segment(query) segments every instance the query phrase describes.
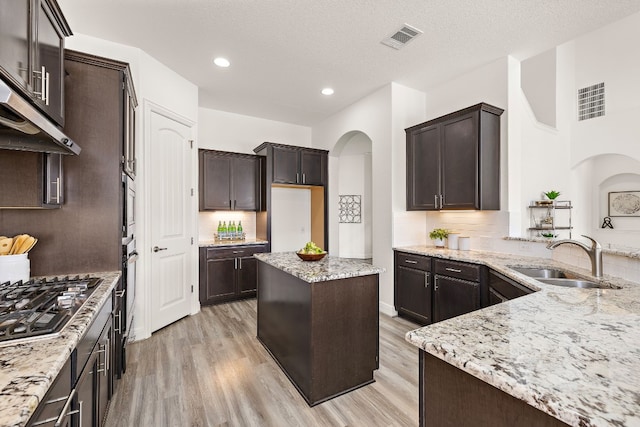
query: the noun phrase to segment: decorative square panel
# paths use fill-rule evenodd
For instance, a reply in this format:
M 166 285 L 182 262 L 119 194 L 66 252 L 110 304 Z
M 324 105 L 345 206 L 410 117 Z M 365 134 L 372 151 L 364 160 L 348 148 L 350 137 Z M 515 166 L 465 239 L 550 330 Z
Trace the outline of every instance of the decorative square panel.
M 339 195 L 339 223 L 361 223 L 361 195 Z

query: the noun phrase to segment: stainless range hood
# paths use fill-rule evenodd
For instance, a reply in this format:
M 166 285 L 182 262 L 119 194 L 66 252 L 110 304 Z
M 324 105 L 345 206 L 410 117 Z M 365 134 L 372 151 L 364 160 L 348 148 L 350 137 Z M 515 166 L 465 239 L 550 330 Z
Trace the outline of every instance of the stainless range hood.
M 7 85 L 4 81 L 0 80 L 0 149 L 66 154 L 77 155 L 82 149 L 32 105 Z

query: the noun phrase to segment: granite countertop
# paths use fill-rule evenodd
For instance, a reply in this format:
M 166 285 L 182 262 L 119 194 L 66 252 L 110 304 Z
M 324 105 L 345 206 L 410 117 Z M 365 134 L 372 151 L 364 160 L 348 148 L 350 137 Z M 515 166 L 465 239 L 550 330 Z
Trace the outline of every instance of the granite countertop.
M 551 267 L 571 271 L 591 280 L 598 281 L 588 271 L 548 259 L 478 251 L 456 251 L 423 246 L 414 246 L 395 249 L 422 255 L 483 264 L 533 289 L 538 292 L 409 332 L 405 338 L 414 345 L 501 390 L 573 426 L 640 426 L 640 299 L 640 284 L 609 276 L 599 279 L 608 289 L 567 288 L 544 284 L 514 271 L 509 266 Z
M 82 273 L 81 276 L 101 277 L 103 281 L 94 291 L 71 320 L 58 335 L 48 338 L 39 338 L 14 344 L 7 342 L 0 346 L 0 421 L 0 426 L 23 426 L 27 422 L 61 370 L 71 353 L 82 337 L 96 314 L 111 295 L 112 290 L 118 282 L 121 272 L 105 272 L 103 273 Z
M 230 246 L 253 245 L 263 245 L 268 243 L 268 241 L 259 239 L 247 239 L 243 240 L 199 240 L 199 247 L 225 247 Z
M 368 263 L 352 259 L 340 258 L 327 255 L 322 260 L 316 261 L 303 261 L 297 256 L 295 252 L 282 252 L 278 253 L 268 253 L 254 254 L 254 257 L 264 262 L 284 271 L 309 283 L 313 283 L 382 273 L 386 269 L 376 267 Z

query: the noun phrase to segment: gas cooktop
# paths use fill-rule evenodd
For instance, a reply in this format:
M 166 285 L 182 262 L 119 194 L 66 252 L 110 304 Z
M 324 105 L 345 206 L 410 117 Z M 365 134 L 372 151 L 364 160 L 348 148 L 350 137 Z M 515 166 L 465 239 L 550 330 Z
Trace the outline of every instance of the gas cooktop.
M 14 283 L 7 282 L 0 285 L 0 344 L 35 337 L 41 337 L 55 335 L 67 324 L 94 290 L 102 281 L 98 278 L 77 276 L 72 278 L 68 277 L 48 279 L 33 279 L 26 282 L 19 281 Z

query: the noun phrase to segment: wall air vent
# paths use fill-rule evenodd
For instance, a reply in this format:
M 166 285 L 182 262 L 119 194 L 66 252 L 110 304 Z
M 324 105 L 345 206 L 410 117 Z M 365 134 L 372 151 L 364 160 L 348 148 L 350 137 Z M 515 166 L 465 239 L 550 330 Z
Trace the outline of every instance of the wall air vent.
M 390 36 L 382 40 L 381 43 L 385 45 L 393 48 L 399 50 L 416 37 L 423 33 L 422 31 L 418 29 L 407 24 L 404 24 L 402 28 L 395 32 Z
M 578 120 L 580 121 L 602 116 L 605 116 L 605 91 L 604 82 L 587 87 L 578 90 Z

